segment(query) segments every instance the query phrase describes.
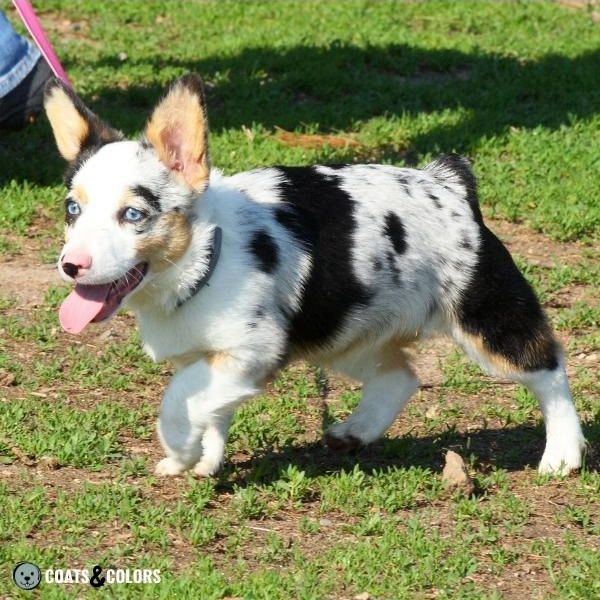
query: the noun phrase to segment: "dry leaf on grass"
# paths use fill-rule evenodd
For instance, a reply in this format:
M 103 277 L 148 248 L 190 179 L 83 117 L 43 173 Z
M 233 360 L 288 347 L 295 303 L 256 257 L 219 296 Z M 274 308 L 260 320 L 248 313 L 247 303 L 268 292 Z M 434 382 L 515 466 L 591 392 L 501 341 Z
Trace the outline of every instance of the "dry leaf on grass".
M 276 131 L 276 139 L 287 146 L 294 147 L 300 147 L 310 149 L 316 149 L 325 146 L 329 146 L 333 148 L 360 147 L 360 143 L 351 137 L 328 134 L 302 134 L 285 130 L 279 127 L 275 127 Z

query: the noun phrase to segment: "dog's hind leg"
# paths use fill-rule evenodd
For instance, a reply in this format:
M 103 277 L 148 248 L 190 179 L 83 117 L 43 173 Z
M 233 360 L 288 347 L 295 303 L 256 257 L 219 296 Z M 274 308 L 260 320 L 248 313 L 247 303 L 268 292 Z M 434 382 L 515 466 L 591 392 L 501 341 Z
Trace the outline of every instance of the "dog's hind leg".
M 546 429 L 546 447 L 539 468 L 540 472 L 565 474 L 581 466 L 582 453 L 585 443 L 570 391 L 561 350 L 533 291 L 517 268 L 508 252 L 494 235 L 482 224 L 482 237 L 478 263 L 469 288 L 464 291 L 456 311 L 453 337 L 471 358 L 491 374 L 506 377 L 524 385 L 538 398 L 544 418 Z
M 368 444 L 378 439 L 387 431 L 410 398 L 418 388 L 418 381 L 411 370 L 401 344 L 390 342 L 376 349 L 369 348 L 347 355 L 330 363 L 333 369 L 363 383 L 362 398 L 357 408 L 345 421 L 332 425 L 326 433 L 325 440 L 329 448 L 342 450 Z
M 227 369 L 210 364 L 203 359 L 183 368 L 176 373 L 167 389 L 162 403 L 158 426 L 159 438 L 167 456 L 156 466 L 156 473 L 160 475 L 176 475 L 195 466 L 195 472 L 200 475 L 211 475 L 217 471 L 222 462 L 229 424 L 235 408 L 245 400 L 255 395 L 260 390 L 253 379 L 230 363 Z

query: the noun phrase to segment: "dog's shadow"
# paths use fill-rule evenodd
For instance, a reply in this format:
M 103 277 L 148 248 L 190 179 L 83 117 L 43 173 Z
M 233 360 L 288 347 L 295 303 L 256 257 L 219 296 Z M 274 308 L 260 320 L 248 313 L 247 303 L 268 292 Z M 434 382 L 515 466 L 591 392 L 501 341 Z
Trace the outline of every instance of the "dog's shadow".
M 521 425 L 498 429 L 480 429 L 464 433 L 450 430 L 425 436 L 409 434 L 395 438 L 385 438 L 369 446 L 346 453 L 333 451 L 320 442 L 315 442 L 301 446 L 290 444 L 278 449 L 269 448 L 255 451 L 248 460 L 237 461 L 234 465 L 226 465 L 220 477 L 220 485 L 229 487 L 234 483 L 241 486 L 257 484 L 268 485 L 280 479 L 290 466 L 311 478 L 353 470 L 357 465 L 366 473 L 394 468 L 401 469 L 416 467 L 436 472 L 442 472 L 446 450 L 455 450 L 468 462 L 472 462 L 479 473 L 487 473 L 494 469 L 501 469 L 511 472 L 521 471 L 527 468 L 536 469 L 544 451 L 545 435 L 543 424 L 535 426 Z M 600 471 L 600 412 L 594 418 L 583 425 L 584 433 L 588 443 L 584 461 L 587 471 Z
M 211 56 L 198 60 L 181 60 L 156 54 L 137 60 L 129 59 L 128 66 L 158 73 L 166 67 L 182 72 L 197 71 L 208 83 L 210 128 L 217 133 L 257 123 L 270 132 L 276 127 L 292 130 L 303 124 L 321 133 L 352 129 L 356 123 L 383 116 L 389 118 L 459 111 L 459 117 L 408 131 L 404 140 L 380 139 L 376 160 L 410 163 L 418 162 L 423 154 L 453 151 L 467 153 L 484 138 L 500 134 L 511 128 L 557 128 L 574 120 L 589 118 L 600 110 L 600 50 L 588 51 L 572 58 L 550 53 L 535 62 L 476 50 L 468 53 L 453 49 L 428 49 L 399 44 L 363 48 L 335 42 L 327 47 L 302 45 L 283 49 L 264 47 L 245 48 L 234 56 Z M 11 169 L 0 169 L 0 186 L 15 178 L 45 185 L 59 181 L 63 166 L 56 152 L 47 123 L 42 117 L 41 124 L 22 132 L 3 136 L 0 145 L 0 161 Z M 147 115 L 163 92 L 163 85 L 133 85 L 123 89 L 116 87 L 101 88 L 92 99 L 83 97 L 101 116 L 130 135 L 142 129 Z M 106 68 L 123 69 L 118 57 L 102 56 L 86 68 L 101 70 Z M 335 158 L 339 161 L 365 159 L 351 148 L 337 152 Z M 324 148 L 323 157 L 325 162 L 331 151 Z M 314 159 L 319 162 L 319 150 Z

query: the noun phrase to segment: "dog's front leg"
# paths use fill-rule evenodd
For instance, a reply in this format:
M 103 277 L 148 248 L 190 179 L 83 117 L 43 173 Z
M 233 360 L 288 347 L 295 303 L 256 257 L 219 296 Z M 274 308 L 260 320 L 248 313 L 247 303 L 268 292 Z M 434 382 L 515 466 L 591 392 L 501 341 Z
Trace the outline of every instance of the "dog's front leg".
M 193 467 L 198 475 L 205 476 L 214 474 L 219 468 L 222 462 L 229 425 L 235 409 L 240 403 L 256 394 L 259 390 L 254 378 L 234 360 L 228 360 L 226 364 L 221 363 L 218 367 L 201 360 L 178 371 L 170 382 L 163 399 L 158 425 L 159 438 L 167 456 L 157 464 L 156 473 L 160 475 L 177 475 Z

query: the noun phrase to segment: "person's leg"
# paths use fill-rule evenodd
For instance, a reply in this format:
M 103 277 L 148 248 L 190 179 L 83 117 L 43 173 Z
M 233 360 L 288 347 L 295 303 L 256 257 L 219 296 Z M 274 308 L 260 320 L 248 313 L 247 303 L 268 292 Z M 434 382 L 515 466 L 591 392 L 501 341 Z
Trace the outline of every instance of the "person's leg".
M 46 62 L 41 56 L 37 48 L 24 38 L 16 33 L 4 14 L 0 10 L 0 129 L 19 129 L 27 123 L 30 117 L 40 111 L 43 105 L 43 90 L 45 83 L 51 76 L 51 71 Z
M 4 98 L 21 83 L 32 70 L 40 57 L 39 51 L 26 39 L 16 33 L 7 19 L 3 12 L 0 11 L 0 98 Z

